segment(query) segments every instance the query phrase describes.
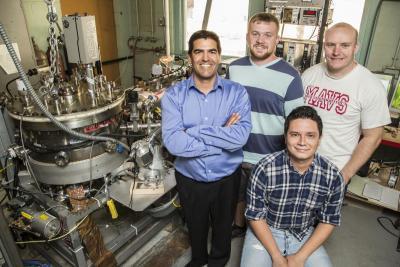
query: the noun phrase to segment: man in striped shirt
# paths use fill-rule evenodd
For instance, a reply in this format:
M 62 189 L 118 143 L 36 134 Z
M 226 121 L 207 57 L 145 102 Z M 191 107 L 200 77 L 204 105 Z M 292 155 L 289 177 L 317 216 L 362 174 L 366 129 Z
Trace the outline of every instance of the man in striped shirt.
M 332 232 L 335 226 L 340 224 L 340 213 L 343 200 L 345 183 L 338 168 L 326 158 L 316 153 L 322 135 L 322 122 L 316 111 L 312 107 L 302 106 L 293 110 L 286 119 L 284 127 L 286 149 L 266 156 L 254 167 L 247 191 L 247 206 L 245 214 L 251 229 L 247 230 L 243 249 L 241 266 L 283 266 L 288 267 L 317 266 L 332 267 L 329 257 L 322 245 Z M 318 225 L 314 229 L 315 221 L 319 221 Z
M 249 20 L 248 26 L 248 30 L 246 38 L 249 49 L 250 55 L 239 59 L 231 63 L 228 71 L 227 78 L 244 85 L 250 98 L 251 108 L 252 131 L 246 144 L 243 148 L 244 154 L 244 158 L 242 166 L 242 175 L 238 201 L 233 228 L 232 237 L 244 235 L 245 231 L 245 220 L 244 216 L 246 187 L 248 178 L 254 165 L 267 154 L 275 152 L 284 149 L 283 127 L 286 116 L 296 107 L 303 105 L 303 91 L 301 79 L 298 71 L 284 60 L 275 55 L 275 50 L 279 40 L 279 23 L 276 17 L 267 13 L 258 13 Z

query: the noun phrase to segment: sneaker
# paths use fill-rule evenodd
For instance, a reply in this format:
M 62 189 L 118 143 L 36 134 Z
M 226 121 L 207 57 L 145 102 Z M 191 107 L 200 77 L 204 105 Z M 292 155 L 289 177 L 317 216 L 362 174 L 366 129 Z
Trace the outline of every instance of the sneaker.
M 241 227 L 235 224 L 233 224 L 232 229 L 232 238 L 243 237 L 245 235 L 247 227 L 245 226 Z

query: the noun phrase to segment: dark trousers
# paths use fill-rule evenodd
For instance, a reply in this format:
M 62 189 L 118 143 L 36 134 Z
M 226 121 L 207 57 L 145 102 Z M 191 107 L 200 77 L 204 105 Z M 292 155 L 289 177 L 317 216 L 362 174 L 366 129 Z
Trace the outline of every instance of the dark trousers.
M 215 182 L 198 182 L 183 175 L 178 172 L 176 174 L 177 187 L 188 229 L 192 252 L 192 259 L 188 266 L 202 266 L 206 264 L 211 267 L 218 266 L 224 266 L 228 261 L 230 257 L 232 223 L 236 207 L 240 180 L 240 167 L 234 173 Z M 209 255 L 207 249 L 207 240 L 210 223 L 212 228 L 211 250 Z

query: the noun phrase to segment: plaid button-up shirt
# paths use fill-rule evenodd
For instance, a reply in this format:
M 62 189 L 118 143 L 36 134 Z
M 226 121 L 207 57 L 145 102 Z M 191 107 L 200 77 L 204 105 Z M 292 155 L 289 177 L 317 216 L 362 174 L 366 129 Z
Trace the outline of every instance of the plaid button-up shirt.
M 254 167 L 247 189 L 247 206 L 245 214 L 246 218 L 253 220 L 266 220 L 269 226 L 275 228 L 290 231 L 297 239 L 302 240 L 309 228 L 315 224 L 316 220 L 333 225 L 339 225 L 341 216 L 340 214 L 345 190 L 345 183 L 337 167 L 327 159 L 316 154 L 312 163 L 308 170 L 304 173 L 300 174 L 296 171 L 291 163 L 286 149 L 266 156 L 259 162 Z

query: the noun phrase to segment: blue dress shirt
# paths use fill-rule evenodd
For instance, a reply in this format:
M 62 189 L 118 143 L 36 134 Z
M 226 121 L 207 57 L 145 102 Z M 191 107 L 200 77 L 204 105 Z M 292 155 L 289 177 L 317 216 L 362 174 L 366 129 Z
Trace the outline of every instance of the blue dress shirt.
M 251 131 L 250 104 L 248 96 L 244 87 L 237 83 L 217 76 L 213 89 L 206 95 L 197 89 L 192 76 L 172 86 L 167 90 L 161 101 L 162 107 L 162 131 L 163 143 L 170 153 L 176 156 L 175 165 L 176 170 L 182 174 L 197 181 L 208 182 L 216 181 L 233 173 L 241 163 L 243 159 L 242 147 L 246 142 Z M 241 119 L 235 125 L 223 127 L 233 113 L 239 113 Z

